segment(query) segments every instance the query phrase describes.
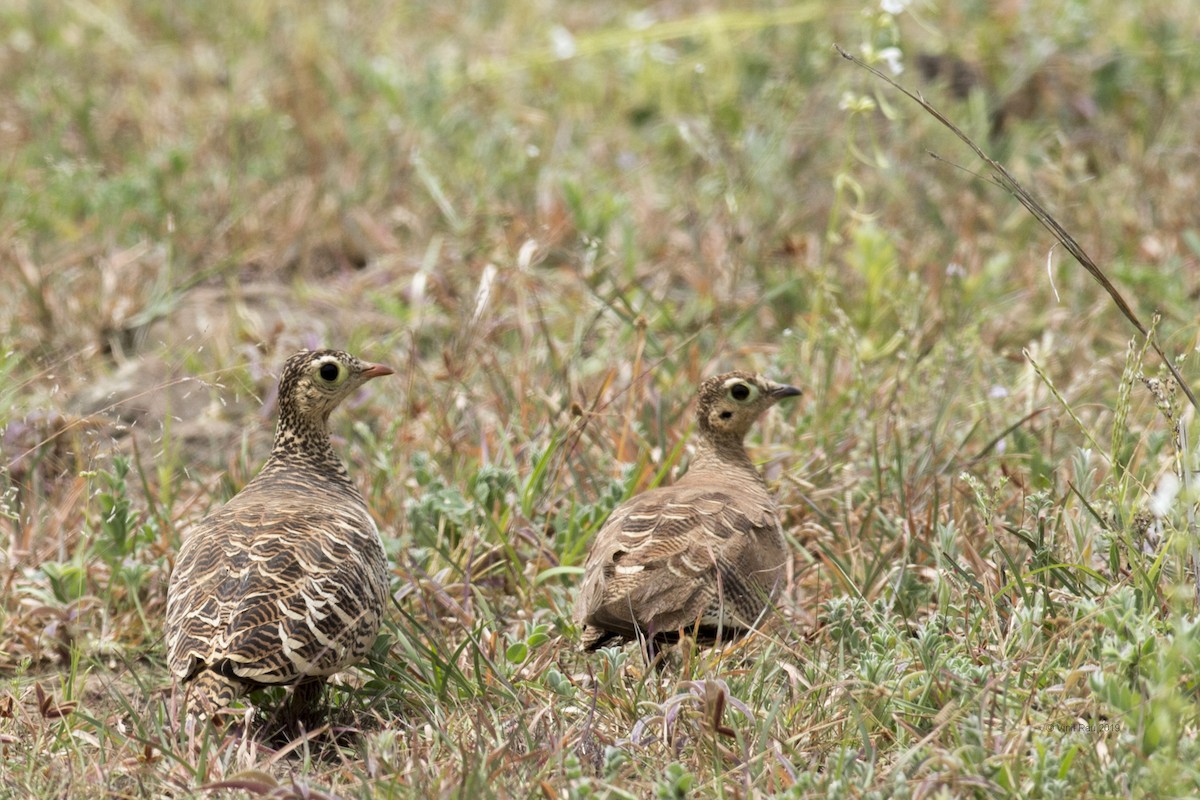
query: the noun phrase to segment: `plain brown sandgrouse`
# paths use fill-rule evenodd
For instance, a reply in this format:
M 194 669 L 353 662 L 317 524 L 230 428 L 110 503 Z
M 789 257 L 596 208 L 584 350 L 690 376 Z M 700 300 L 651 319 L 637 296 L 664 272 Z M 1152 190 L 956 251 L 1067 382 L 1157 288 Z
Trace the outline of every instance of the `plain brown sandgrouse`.
M 208 716 L 227 706 L 244 692 L 261 685 L 297 685 L 291 702 L 304 708 L 317 698 L 326 678 L 361 660 L 376 640 L 389 591 L 388 564 L 377 527 L 330 441 L 328 417 L 337 406 L 370 379 L 394 373 L 389 367 L 364 362 L 340 350 L 296 352 L 284 365 L 278 391 L 279 419 L 271 454 L 259 473 L 228 503 L 202 520 L 184 539 L 169 583 L 165 629 L 170 672 L 186 687 L 188 708 Z
M 802 394 L 799 389 L 739 370 L 707 379 L 699 387 L 696 413 L 698 436 L 691 466 L 675 484 L 641 493 L 615 509 L 597 534 L 585 564 L 584 576 L 575 609 L 575 619 L 582 627 L 581 646 L 590 652 L 614 640 L 675 640 L 679 631 L 696 632 L 700 641 L 730 640 L 753 627 L 782 583 L 786 550 L 776 505 L 745 449 L 744 436 L 761 414 L 781 399 Z

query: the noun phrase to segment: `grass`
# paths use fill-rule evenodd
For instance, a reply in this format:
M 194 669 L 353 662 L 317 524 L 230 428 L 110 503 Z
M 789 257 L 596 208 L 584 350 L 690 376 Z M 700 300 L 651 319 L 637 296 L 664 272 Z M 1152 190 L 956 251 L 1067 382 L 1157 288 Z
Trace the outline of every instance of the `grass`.
M 183 4 L 113 1 L 62 5 L 13 3 L 0 11 L 0 508 L 0 797 L 322 796 L 673 797 L 1165 797 L 1200 793 L 1194 415 L 1161 361 L 1102 291 L 931 117 L 836 54 L 834 43 L 884 68 L 897 46 L 904 85 L 921 91 L 1049 207 L 1120 290 L 1186 379 L 1194 380 L 1198 176 L 1193 142 L 1200 76 L 1195 11 L 1183 0 L 1103 4 L 1038 0 L 1017 6 L 918 2 L 897 13 L 813 3 L 648 7 L 631 4 Z M 275 371 L 292 350 L 336 345 L 397 368 L 334 416 L 339 448 L 386 535 L 397 601 L 371 659 L 330 691 L 330 729 L 299 740 L 175 737 L 161 632 L 167 576 L 182 533 L 251 478 L 270 446 Z M 662 672 L 646 671 L 635 648 L 580 655 L 570 609 L 587 543 L 617 502 L 686 468 L 691 394 L 702 377 L 733 366 L 754 368 L 806 388 L 800 402 L 770 414 L 750 445 L 783 509 L 794 552 L 778 615 L 762 634 L 718 651 L 681 647 Z M 279 695 L 258 696 L 264 730 Z

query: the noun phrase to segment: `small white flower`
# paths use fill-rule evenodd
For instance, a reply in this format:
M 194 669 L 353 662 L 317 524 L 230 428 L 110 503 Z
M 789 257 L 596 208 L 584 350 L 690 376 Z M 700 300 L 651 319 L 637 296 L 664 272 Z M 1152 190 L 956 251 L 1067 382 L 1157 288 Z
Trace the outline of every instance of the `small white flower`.
M 959 262 L 951 262 L 946 266 L 945 274 L 949 277 L 954 277 L 961 278 L 966 276 L 966 270 Z
M 878 53 L 879 58 L 886 63 L 893 75 L 900 75 L 903 71 L 903 66 L 900 60 L 902 56 L 901 50 L 896 47 L 889 47 L 881 49 Z
M 881 10 L 894 16 L 901 14 L 910 4 L 912 0 L 881 0 L 880 5 Z
M 565 28 L 561 26 L 554 26 L 550 31 L 551 46 L 555 56 L 559 59 L 568 59 L 574 57 L 577 52 L 576 42 L 574 36 Z
M 991 399 L 1002 399 L 1008 397 L 1009 393 L 1006 387 L 999 385 L 993 385 L 988 392 L 988 397 Z
M 1167 472 L 1162 477 L 1149 503 L 1149 509 L 1156 518 L 1163 518 L 1169 512 L 1180 489 L 1180 480 L 1173 472 Z
M 627 24 L 630 29 L 636 31 L 644 30 L 652 26 L 657 20 L 653 12 L 646 10 L 632 13 L 627 19 Z

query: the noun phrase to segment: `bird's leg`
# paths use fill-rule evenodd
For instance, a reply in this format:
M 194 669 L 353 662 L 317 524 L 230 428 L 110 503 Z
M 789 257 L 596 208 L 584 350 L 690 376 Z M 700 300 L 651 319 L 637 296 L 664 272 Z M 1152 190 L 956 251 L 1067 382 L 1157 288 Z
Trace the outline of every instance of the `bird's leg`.
M 652 625 L 647 631 L 643 631 L 640 627 L 636 628 L 637 640 L 644 662 L 649 669 L 652 665 L 656 654 L 655 639 L 655 632 Z
M 313 728 L 318 719 L 321 706 L 321 699 L 325 684 L 324 679 L 312 679 L 296 684 L 291 691 L 290 697 L 284 710 L 284 724 L 296 731 Z
M 663 640 L 652 624 L 648 627 L 645 635 L 639 635 L 639 641 L 647 671 L 652 670 L 660 677 L 667 665 L 667 660 L 670 652 L 669 647 L 663 645 L 669 644 L 669 640 Z

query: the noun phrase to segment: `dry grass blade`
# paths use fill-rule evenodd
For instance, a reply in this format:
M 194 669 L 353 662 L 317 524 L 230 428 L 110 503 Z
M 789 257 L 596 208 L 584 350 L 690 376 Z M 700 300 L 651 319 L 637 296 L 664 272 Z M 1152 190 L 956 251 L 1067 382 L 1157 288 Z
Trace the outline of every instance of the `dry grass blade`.
M 964 132 L 922 96 L 909 90 L 884 73 L 847 52 L 835 43 L 834 47 L 842 57 L 863 68 L 913 100 L 940 123 L 951 131 L 994 171 L 996 182 L 1013 196 L 1062 244 L 1105 290 L 1118 308 L 1142 336 L 1149 339 L 1152 346 L 1195 409 L 1200 410 L 1200 403 L 1175 365 L 1164 353 L 1147 328 L 1129 305 L 1120 292 L 1074 238 L 1007 170 L 1004 166 L 990 157 Z

